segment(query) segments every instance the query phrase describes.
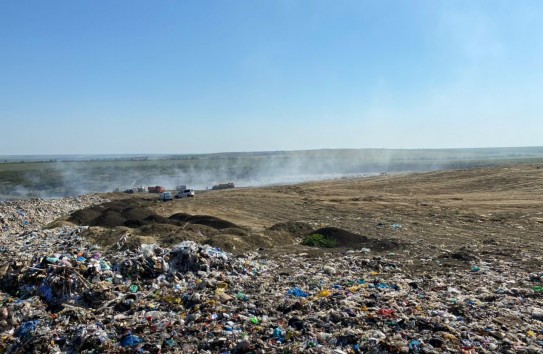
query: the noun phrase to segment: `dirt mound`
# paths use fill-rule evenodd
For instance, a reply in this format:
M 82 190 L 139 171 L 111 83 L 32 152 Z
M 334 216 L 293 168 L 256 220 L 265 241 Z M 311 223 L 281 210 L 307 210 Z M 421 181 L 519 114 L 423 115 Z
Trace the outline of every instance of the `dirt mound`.
M 156 214 L 151 214 L 143 220 L 149 224 L 170 224 L 180 226 L 183 224 L 170 219 Z
M 122 199 L 97 205 L 84 209 L 79 210 L 71 214 L 67 221 L 79 225 L 98 226 L 108 228 L 112 228 L 123 226 L 135 229 L 140 229 L 145 226 L 158 224 L 169 225 L 186 228 L 187 224 L 207 226 L 215 230 L 232 229 L 239 229 L 240 231 L 235 233 L 242 233 L 243 229 L 231 222 L 209 215 L 193 215 L 181 212 L 175 213 L 168 217 L 160 215 L 148 208 L 150 204 L 137 199 Z
M 115 227 L 123 225 L 128 220 L 142 220 L 156 213 L 146 208 L 142 207 L 140 201 L 128 199 L 118 200 L 119 201 L 108 202 L 83 209 L 74 212 L 68 217 L 67 221 L 71 222 L 78 225 L 98 226 L 107 227 Z
M 181 226 L 184 224 L 180 222 L 158 215 L 152 214 L 142 219 L 133 219 L 127 220 L 124 224 L 124 226 L 134 228 L 139 228 L 143 226 L 148 225 L 160 224 L 167 225 Z
M 401 242 L 389 239 L 377 239 L 368 237 L 335 227 L 325 227 L 310 233 L 311 234 L 320 234 L 328 238 L 336 241 L 336 247 L 357 248 L 368 248 L 374 251 L 389 251 L 402 248 Z
M 141 242 L 142 237 L 151 237 L 157 242 L 170 246 L 185 240 L 205 241 L 209 237 L 215 238 L 219 231 L 239 236 L 246 236 L 247 232 L 233 223 L 219 218 L 207 215 L 192 215 L 184 213 L 177 213 L 167 217 L 161 216 L 146 208 L 139 206 L 135 206 L 125 201 L 117 201 L 73 212 L 67 222 L 95 227 L 103 231 L 89 233 L 85 236 L 106 247 L 116 247 L 117 241 L 129 227 L 134 236 L 130 238 L 131 242 Z M 246 249 L 245 242 L 238 240 L 233 243 L 242 249 Z M 222 247 L 231 243 L 221 244 Z
M 90 222 L 89 226 L 100 226 L 110 228 L 112 228 L 120 226 L 124 226 L 125 222 L 127 221 L 119 212 L 111 210 L 107 210 L 98 217 L 94 219 L 94 220 Z
M 338 247 L 349 247 L 351 248 L 362 247 L 366 245 L 368 241 L 368 237 L 364 236 L 344 230 L 339 228 L 333 227 L 325 227 L 310 233 L 313 234 L 320 234 L 324 236 L 329 239 L 335 240 Z
M 267 229 L 273 231 L 286 232 L 293 235 L 298 236 L 303 236 L 308 234 L 312 232 L 313 228 L 309 224 L 302 222 L 296 222 L 291 221 L 287 222 L 283 222 L 275 224 Z
M 386 251 L 401 248 L 400 243 L 394 240 L 371 238 L 354 233 L 338 227 L 326 227 L 315 231 L 311 224 L 299 221 L 282 221 L 260 231 L 250 228 L 240 227 L 236 223 L 205 213 L 194 215 L 187 213 L 178 206 L 174 208 L 168 209 L 171 204 L 158 204 L 136 198 L 108 202 L 74 212 L 66 221 L 75 224 L 106 228 L 115 234 L 117 228 L 129 228 L 136 241 L 149 236 L 159 243 L 171 245 L 184 240 L 208 241 L 215 245 L 231 250 L 241 251 L 260 248 L 267 249 L 278 247 L 294 247 L 298 245 L 301 238 L 316 233 L 321 234 L 328 238 L 335 240 L 337 248 L 370 248 L 373 252 Z M 111 242 L 107 233 L 96 239 L 98 243 Z
M 139 228 L 149 223 L 144 220 L 127 220 L 124 224 L 124 226 L 131 228 Z
M 48 224 L 43 228 L 46 229 L 53 229 L 61 227 L 66 227 L 64 226 L 70 227 L 74 227 L 75 225 L 75 224 L 68 221 L 62 220 L 56 220 Z
M 155 214 L 150 210 L 145 208 L 139 207 L 135 207 L 133 208 L 129 208 L 122 210 L 121 215 L 125 218 L 129 220 L 141 220 Z
M 192 215 L 185 213 L 177 213 L 170 216 L 169 219 L 173 220 L 180 221 L 184 222 L 192 216 Z
M 161 246 L 170 247 L 174 246 L 184 241 L 191 240 L 195 240 L 194 236 L 189 233 L 190 232 L 180 231 L 182 232 L 172 233 L 168 234 L 160 237 L 160 244 Z
M 71 214 L 67 221 L 71 222 L 78 225 L 90 225 L 94 220 L 102 215 L 102 210 L 98 210 L 95 206 L 90 208 L 87 208 L 75 211 Z
M 205 215 L 193 215 L 184 221 L 188 222 L 192 224 L 196 224 L 208 226 L 218 230 L 230 228 L 240 228 L 235 224 L 230 222 L 216 217 Z
M 242 238 L 238 236 L 232 235 L 221 235 L 221 237 L 217 237 L 208 239 L 204 241 L 204 243 L 220 249 L 229 252 L 236 254 L 242 254 L 247 251 L 254 248 L 248 242 Z
M 139 206 L 134 206 L 130 203 L 125 201 L 115 201 L 77 211 L 71 214 L 67 221 L 79 225 L 98 226 L 108 228 L 113 228 L 123 226 L 134 228 L 139 228 L 146 225 L 153 224 L 170 224 L 180 226 L 184 225 L 179 221 L 161 216 L 146 208 Z

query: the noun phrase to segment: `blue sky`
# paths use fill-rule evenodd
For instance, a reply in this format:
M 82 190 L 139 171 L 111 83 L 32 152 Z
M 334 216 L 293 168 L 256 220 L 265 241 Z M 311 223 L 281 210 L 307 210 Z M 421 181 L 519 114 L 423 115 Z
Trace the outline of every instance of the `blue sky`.
M 202 153 L 232 151 L 290 150 L 326 148 L 434 148 L 518 146 L 543 146 L 542 104 L 543 100 L 543 1 L 322 1 L 318 0 L 236 1 L 23 1 L 0 1 L 0 114 L 1 132 L 0 154 L 30 154 Z

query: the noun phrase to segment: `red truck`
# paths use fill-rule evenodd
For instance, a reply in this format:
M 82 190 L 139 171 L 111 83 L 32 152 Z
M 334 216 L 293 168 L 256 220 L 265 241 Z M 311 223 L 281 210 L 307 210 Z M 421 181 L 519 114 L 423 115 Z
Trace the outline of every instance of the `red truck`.
M 148 188 L 148 192 L 151 193 L 161 193 L 165 191 L 165 188 L 161 186 L 149 186 Z

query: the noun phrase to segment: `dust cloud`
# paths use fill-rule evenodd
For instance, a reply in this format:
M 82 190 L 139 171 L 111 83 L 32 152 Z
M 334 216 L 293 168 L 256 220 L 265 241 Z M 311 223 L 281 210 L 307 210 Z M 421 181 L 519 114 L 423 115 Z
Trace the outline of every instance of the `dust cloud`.
M 201 155 L 153 155 L 105 157 L 81 156 L 72 159 L 68 156 L 63 158 L 43 156 L 40 162 L 34 156 L 32 161 L 21 161 L 0 164 L 0 199 L 34 197 L 47 198 L 71 196 L 100 192 L 108 192 L 118 189 L 122 191 L 129 188 L 160 185 L 173 191 L 178 185 L 185 185 L 189 188 L 203 190 L 219 183 L 233 182 L 237 187 L 255 187 L 343 178 L 360 178 L 384 173 L 433 171 L 437 170 L 479 167 L 543 157 L 543 147 L 533 148 L 446 149 L 432 150 L 423 149 L 405 150 L 377 149 L 341 149 L 271 152 L 229 153 Z

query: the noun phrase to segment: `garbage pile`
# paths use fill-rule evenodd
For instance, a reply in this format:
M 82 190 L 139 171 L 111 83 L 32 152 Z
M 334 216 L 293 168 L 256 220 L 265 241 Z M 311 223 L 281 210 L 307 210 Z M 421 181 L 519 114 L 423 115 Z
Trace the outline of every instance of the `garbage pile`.
M 511 261 L 478 258 L 469 268 L 437 273 L 407 272 L 402 267 L 402 261 L 392 254 L 380 255 L 372 251 L 333 253 L 313 258 L 301 253 L 268 257 L 256 252 L 235 256 L 213 247 L 187 241 L 170 248 L 147 244 L 133 250 L 102 252 L 99 247 L 88 243 L 81 235 L 85 227 L 63 227 L 49 230 L 23 231 L 17 234 L 4 234 L 0 240 L 0 336 L 0 353 L 27 353 L 264 353 L 537 353 L 543 350 L 543 272 L 539 269 L 529 272 L 520 269 Z
M 19 233 L 19 232 L 38 229 L 47 224 L 63 216 L 80 209 L 106 201 L 95 195 L 89 194 L 71 198 L 55 199 L 50 199 L 46 200 L 38 198 L 27 200 L 5 201 L 0 201 L 0 234 Z

